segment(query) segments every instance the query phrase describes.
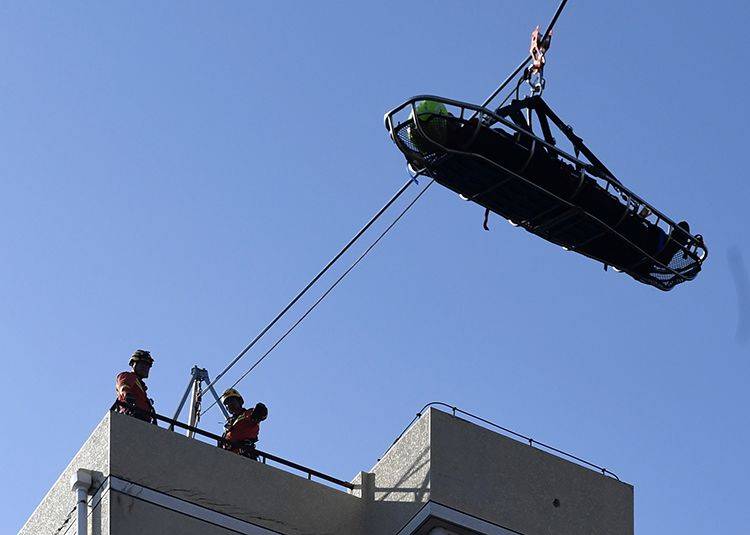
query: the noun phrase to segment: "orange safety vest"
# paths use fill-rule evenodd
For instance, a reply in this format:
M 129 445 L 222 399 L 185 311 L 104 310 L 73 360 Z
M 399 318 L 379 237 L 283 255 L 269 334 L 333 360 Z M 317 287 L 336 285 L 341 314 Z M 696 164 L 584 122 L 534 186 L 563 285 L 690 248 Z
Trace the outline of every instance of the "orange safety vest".
M 152 400 L 147 395 L 147 387 L 140 377 L 133 372 L 122 372 L 116 376 L 116 382 L 115 387 L 118 401 L 125 403 L 127 394 L 131 394 L 135 400 L 135 407 L 139 412 L 132 415 L 147 421 L 152 421 L 154 417 L 150 416 L 155 412 Z M 119 412 L 128 413 L 127 407 L 120 407 Z
M 230 418 L 225 425 L 225 431 L 221 437 L 230 442 L 232 444 L 223 443 L 222 447 L 231 451 L 240 453 L 240 443 L 248 441 L 257 441 L 259 432 L 259 422 L 252 419 L 253 409 L 247 409 L 238 415 Z

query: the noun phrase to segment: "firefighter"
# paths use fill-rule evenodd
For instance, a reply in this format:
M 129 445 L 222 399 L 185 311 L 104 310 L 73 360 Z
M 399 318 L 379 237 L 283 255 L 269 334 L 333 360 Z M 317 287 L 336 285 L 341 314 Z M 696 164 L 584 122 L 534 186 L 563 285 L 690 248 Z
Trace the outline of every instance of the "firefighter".
M 264 403 L 259 403 L 252 409 L 244 409 L 244 399 L 237 390 L 230 388 L 221 395 L 221 400 L 230 415 L 225 425 L 225 430 L 222 436 L 222 440 L 219 445 L 222 448 L 253 459 L 257 459 L 255 452 L 255 444 L 258 440 L 260 422 L 267 418 L 268 411 Z
M 153 400 L 147 396 L 147 387 L 143 380 L 148 378 L 150 369 L 154 361 L 149 351 L 138 349 L 132 355 L 129 362 L 132 370 L 120 373 L 116 377 L 116 385 L 117 401 L 126 405 L 119 405 L 118 412 L 130 415 L 147 422 L 156 424 Z

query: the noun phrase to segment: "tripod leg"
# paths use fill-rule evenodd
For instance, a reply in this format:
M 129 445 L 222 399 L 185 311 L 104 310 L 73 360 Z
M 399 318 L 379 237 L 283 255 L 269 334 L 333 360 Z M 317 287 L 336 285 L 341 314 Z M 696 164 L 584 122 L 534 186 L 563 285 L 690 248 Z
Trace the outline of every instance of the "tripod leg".
M 172 420 L 177 420 L 179 416 L 192 389 L 193 384 L 195 379 L 194 377 L 194 373 L 192 373 L 188 384 L 184 394 L 173 416 Z M 174 431 L 174 425 L 170 425 L 168 429 L 171 431 Z
M 201 382 L 200 378 L 196 378 L 192 384 L 192 395 L 189 415 L 188 424 L 191 427 L 196 427 L 200 418 L 200 405 L 202 396 L 201 387 Z M 186 431 L 186 435 L 189 439 L 194 437 L 194 432 L 190 429 Z
M 225 418 L 229 418 L 229 414 L 225 408 L 218 395 L 214 388 L 214 387 L 209 384 L 209 388 L 208 389 L 216 401 Z

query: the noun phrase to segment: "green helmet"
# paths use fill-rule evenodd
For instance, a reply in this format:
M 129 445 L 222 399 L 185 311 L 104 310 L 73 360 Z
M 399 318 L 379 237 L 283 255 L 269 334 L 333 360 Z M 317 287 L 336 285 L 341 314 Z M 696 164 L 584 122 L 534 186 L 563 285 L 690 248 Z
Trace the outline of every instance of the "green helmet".
M 446 116 L 450 115 L 445 105 L 439 102 L 429 100 L 425 100 L 419 102 L 416 106 L 417 115 L 420 120 L 430 120 L 433 116 L 442 115 Z
M 443 103 L 430 100 L 422 100 L 417 103 L 415 107 L 417 116 L 419 119 L 419 125 L 413 124 L 408 127 L 408 138 L 417 152 L 425 153 L 433 151 L 434 147 L 428 141 L 433 141 L 443 145 L 447 139 L 447 121 L 441 117 L 446 117 L 451 115 Z M 410 121 L 414 122 L 414 109 L 409 116 Z M 420 128 L 427 138 L 427 139 L 419 132 Z

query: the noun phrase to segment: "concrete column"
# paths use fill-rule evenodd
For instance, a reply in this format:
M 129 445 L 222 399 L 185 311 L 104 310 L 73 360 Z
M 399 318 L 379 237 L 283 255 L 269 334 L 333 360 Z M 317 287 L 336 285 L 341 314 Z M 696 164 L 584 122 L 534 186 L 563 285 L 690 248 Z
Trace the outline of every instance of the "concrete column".
M 355 489 L 353 489 L 351 493 L 355 496 L 367 501 L 373 501 L 375 496 L 375 474 L 361 471 L 353 481 L 355 485 Z

